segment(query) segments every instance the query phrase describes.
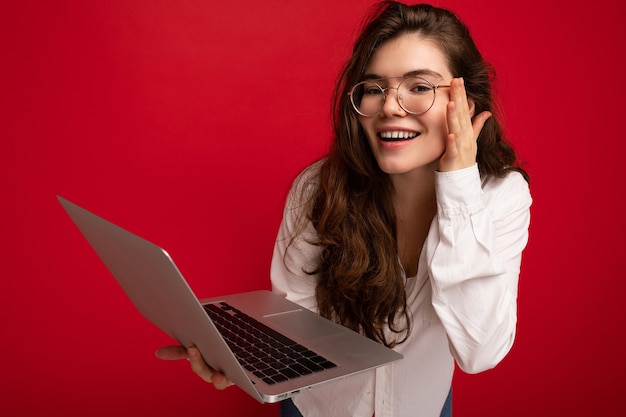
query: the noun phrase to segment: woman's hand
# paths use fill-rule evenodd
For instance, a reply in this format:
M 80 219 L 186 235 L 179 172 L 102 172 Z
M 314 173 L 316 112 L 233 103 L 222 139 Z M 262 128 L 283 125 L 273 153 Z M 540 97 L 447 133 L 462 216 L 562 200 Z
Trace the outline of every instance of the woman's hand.
M 165 360 L 175 360 L 188 359 L 192 370 L 201 378 L 205 381 L 213 384 L 216 388 L 222 390 L 234 384 L 221 373 L 216 371 L 207 365 L 203 359 L 198 349 L 194 345 L 186 349 L 182 346 L 168 346 L 158 349 L 156 353 L 157 358 Z
M 475 116 L 472 122 L 472 117 L 474 110 L 474 104 L 468 101 L 465 88 L 464 83 L 462 78 L 455 78 L 450 83 L 450 100 L 447 106 L 447 113 L 448 135 L 446 139 L 446 149 L 439 161 L 439 172 L 451 171 L 470 167 L 476 163 L 477 147 L 477 139 L 486 121 L 492 114 L 487 111 L 481 113 Z

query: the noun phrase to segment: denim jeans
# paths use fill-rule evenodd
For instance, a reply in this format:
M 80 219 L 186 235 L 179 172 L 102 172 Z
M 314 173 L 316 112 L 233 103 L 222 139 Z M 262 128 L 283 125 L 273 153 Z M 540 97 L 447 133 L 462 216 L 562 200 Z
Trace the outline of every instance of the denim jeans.
M 291 399 L 286 399 L 288 400 L 283 400 L 280 404 L 280 417 L 303 417 Z M 450 389 L 448 396 L 445 402 L 441 412 L 440 417 L 452 417 L 452 389 Z
M 440 417 L 452 417 L 452 388 L 451 388 L 445 402 L 441 412 Z
M 287 399 L 280 402 L 280 417 L 303 417 L 291 399 Z

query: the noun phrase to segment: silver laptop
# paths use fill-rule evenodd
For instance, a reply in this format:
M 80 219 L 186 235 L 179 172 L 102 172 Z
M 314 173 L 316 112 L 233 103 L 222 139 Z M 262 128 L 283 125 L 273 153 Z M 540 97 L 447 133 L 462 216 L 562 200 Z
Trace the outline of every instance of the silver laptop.
M 127 231 L 58 196 L 59 201 L 135 306 L 143 316 L 183 346 L 196 345 L 206 362 L 260 402 L 276 402 L 329 381 L 337 380 L 399 360 L 402 355 L 342 326 L 336 324 L 269 291 L 258 291 L 198 300 L 167 252 L 158 246 Z

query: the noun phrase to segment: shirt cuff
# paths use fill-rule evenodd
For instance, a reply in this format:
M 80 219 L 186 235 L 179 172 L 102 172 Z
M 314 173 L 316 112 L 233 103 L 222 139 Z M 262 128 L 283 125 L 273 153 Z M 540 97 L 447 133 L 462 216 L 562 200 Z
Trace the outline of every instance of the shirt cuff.
M 440 215 L 451 217 L 459 215 L 470 214 L 482 207 L 482 191 L 481 180 L 477 164 L 472 165 L 474 166 L 458 170 L 445 172 L 436 172 L 435 183 L 438 207 Z

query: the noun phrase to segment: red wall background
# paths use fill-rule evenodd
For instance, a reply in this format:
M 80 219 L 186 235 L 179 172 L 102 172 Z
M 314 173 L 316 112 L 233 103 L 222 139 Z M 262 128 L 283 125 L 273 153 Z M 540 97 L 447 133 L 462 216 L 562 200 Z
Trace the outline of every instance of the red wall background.
M 268 266 L 286 192 L 295 173 L 325 152 L 329 136 L 328 107 L 333 82 L 371 0 L 261 1 L 45 1 L 27 0 L 0 4 L 1 89 L 0 94 L 0 249 L 2 265 L 0 283 L 0 416 L 74 416 L 215 414 L 277 416 L 276 405 L 260 405 L 235 388 L 220 393 L 197 379 L 183 363 L 165 363 L 154 358 L 154 349 L 171 342 L 136 312 L 54 199 L 60 194 L 167 248 L 198 295 L 203 296 L 269 287 Z M 434 3 L 455 9 L 469 25 L 486 57 L 496 66 L 509 130 L 530 174 L 534 199 L 530 244 L 524 256 L 520 287 L 518 339 L 509 356 L 494 370 L 471 376 L 458 373 L 455 380 L 455 415 L 464 416 L 616 415 L 623 409 L 624 337 L 624 156 L 624 8 L 617 0 L 526 2 L 439 0 Z

